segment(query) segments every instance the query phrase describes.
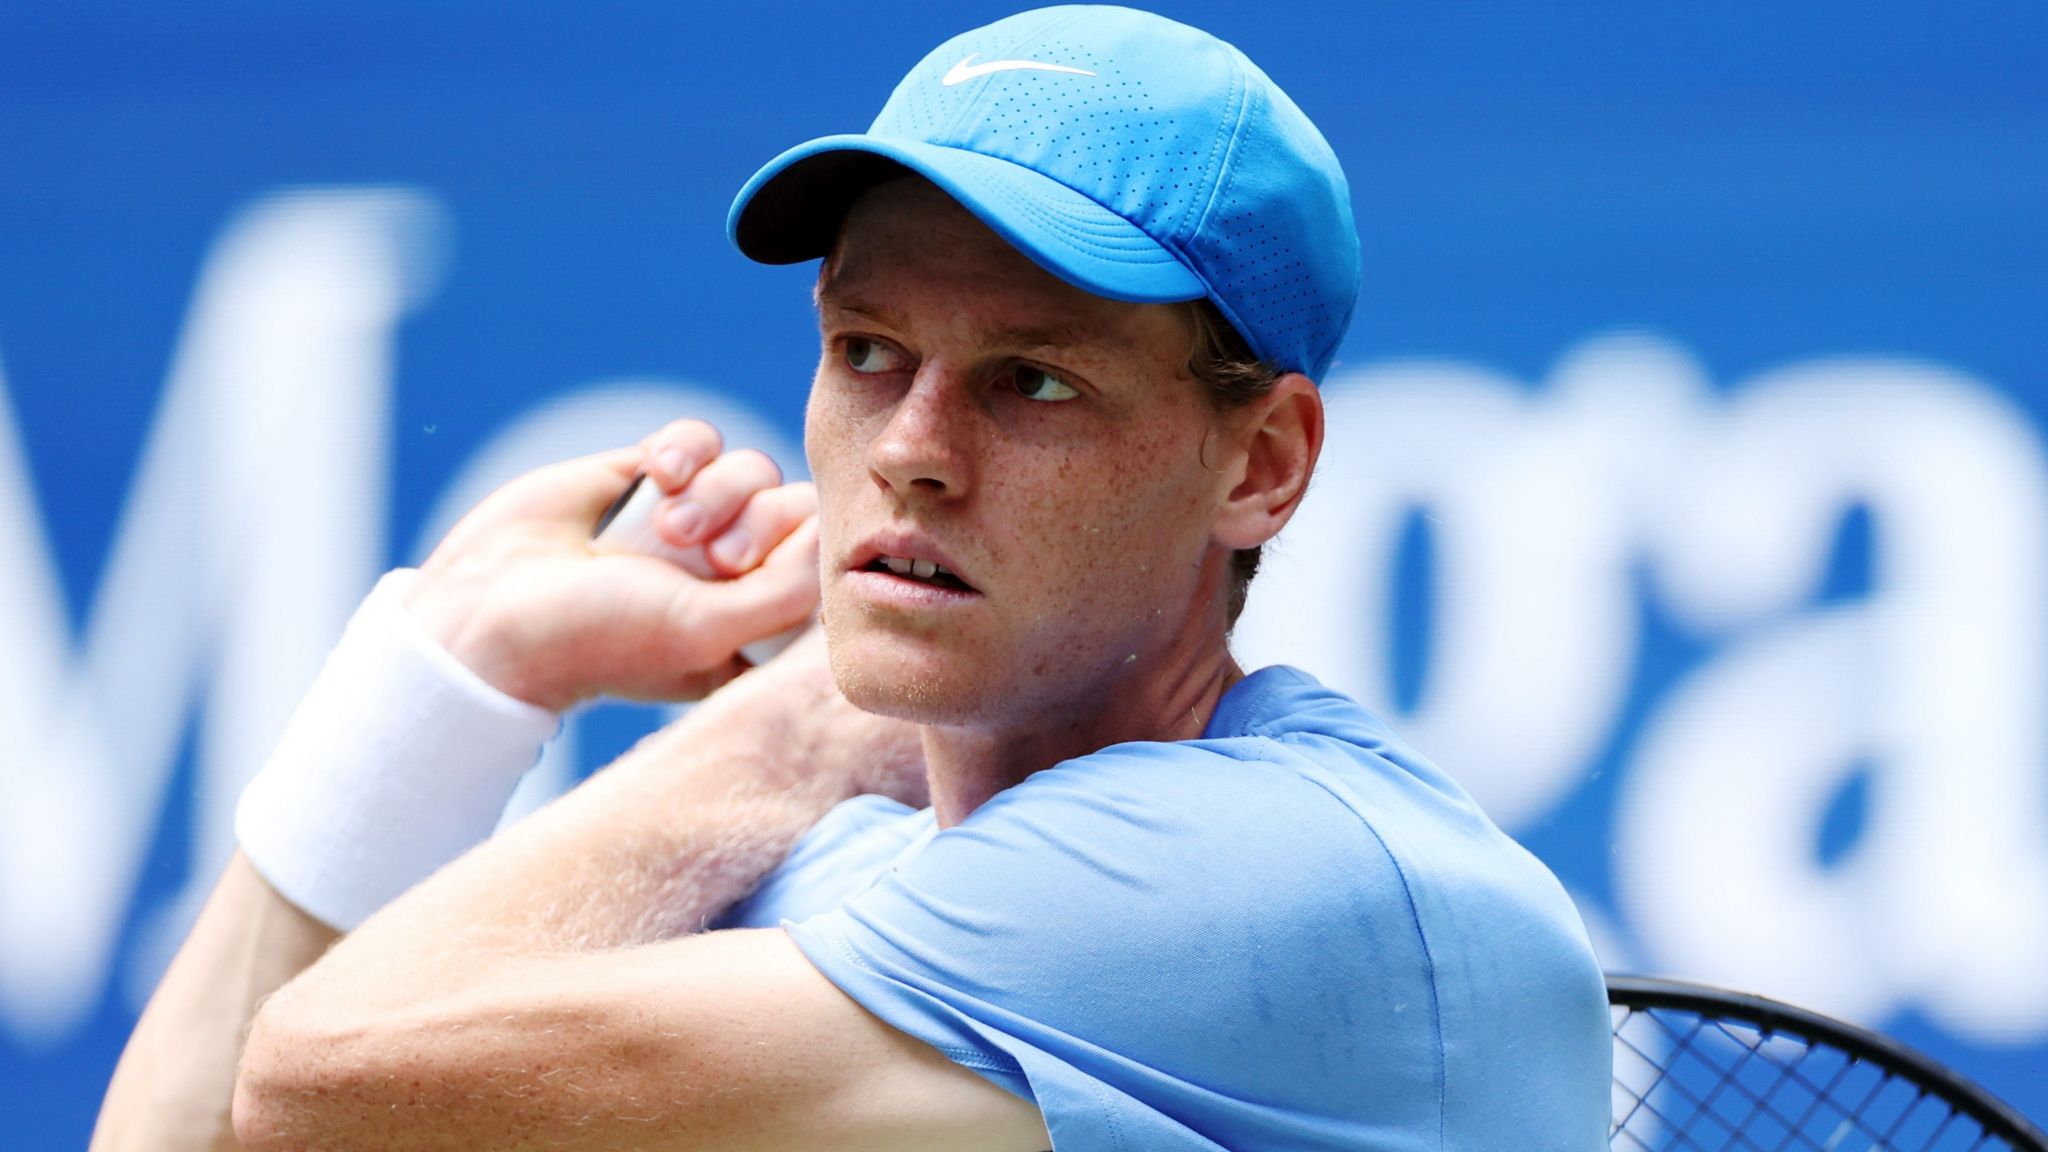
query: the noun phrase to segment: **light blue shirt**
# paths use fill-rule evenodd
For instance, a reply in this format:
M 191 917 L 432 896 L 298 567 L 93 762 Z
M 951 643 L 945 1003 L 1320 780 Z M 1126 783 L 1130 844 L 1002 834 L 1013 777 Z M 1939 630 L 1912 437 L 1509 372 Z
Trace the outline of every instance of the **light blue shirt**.
M 1054 766 L 995 796 L 954 828 L 937 832 L 931 813 L 870 796 L 834 809 L 723 926 L 784 926 L 819 971 L 878 1017 L 1040 1107 L 1058 1150 L 1605 1150 L 1610 1106 L 1611 1037 L 1604 983 L 1575 910 L 1549 871 L 1484 818 L 1469 796 L 1357 704 L 1292 668 L 1272 667 L 1244 679 L 1226 695 L 1199 741 L 1122 744 Z

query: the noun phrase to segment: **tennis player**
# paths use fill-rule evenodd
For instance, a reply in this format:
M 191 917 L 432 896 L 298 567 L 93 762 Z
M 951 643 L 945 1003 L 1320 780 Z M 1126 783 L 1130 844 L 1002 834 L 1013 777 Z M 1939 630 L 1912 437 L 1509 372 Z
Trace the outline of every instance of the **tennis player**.
M 805 423 L 815 493 L 685 421 L 636 448 L 540 470 L 487 499 L 418 570 L 387 576 L 356 618 L 237 816 L 242 850 L 137 1030 L 101 1118 L 106 1144 L 148 1128 L 220 1136 L 240 1029 L 255 1015 L 232 1093 L 234 1134 L 252 1148 L 1183 1149 L 1604 1149 L 1611 1048 L 1602 980 L 1572 906 L 1544 868 L 1491 825 L 1457 786 L 1354 702 L 1285 666 L 1242 672 L 1226 642 L 1259 551 L 1298 507 L 1324 437 L 1318 389 L 1354 307 L 1359 259 L 1343 173 L 1317 129 L 1254 64 L 1204 32 L 1123 8 L 1030 11 L 947 41 L 904 78 L 867 134 L 820 138 L 772 160 L 739 194 L 729 224 L 741 251 L 768 263 L 817 259 L 821 356 Z M 710 692 L 698 708 L 550 807 L 479 845 L 562 708 L 603 693 L 676 699 Z M 656 525 L 672 545 L 705 545 L 717 580 L 644 556 L 594 554 L 586 539 L 597 515 L 643 469 L 667 494 Z M 818 610 L 823 627 L 753 671 L 735 653 Z

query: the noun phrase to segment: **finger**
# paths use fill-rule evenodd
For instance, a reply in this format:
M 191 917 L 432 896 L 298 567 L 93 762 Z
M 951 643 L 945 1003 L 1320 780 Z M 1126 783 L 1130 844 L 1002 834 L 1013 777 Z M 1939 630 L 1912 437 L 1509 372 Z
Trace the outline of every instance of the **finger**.
M 674 494 L 688 484 L 698 470 L 718 458 L 723 449 L 722 436 L 716 427 L 701 420 L 683 419 L 671 422 L 641 442 L 646 455 L 645 472 L 667 494 Z
M 797 482 L 759 492 L 746 502 L 739 514 L 725 532 L 710 540 L 704 552 L 720 576 L 735 576 L 750 570 L 802 523 L 815 515 L 817 508 L 815 488 L 808 482 Z
M 809 517 L 785 537 L 755 569 L 733 579 L 694 584 L 671 599 L 671 613 L 677 635 L 688 636 L 709 651 L 732 652 L 749 643 L 780 634 L 812 618 L 820 598 L 818 570 L 818 538 L 816 517 Z
M 656 526 L 662 537 L 678 547 L 687 547 L 723 533 L 752 496 L 781 484 L 781 470 L 768 456 L 754 449 L 725 453 L 698 470 L 681 492 L 664 503 L 656 513 Z

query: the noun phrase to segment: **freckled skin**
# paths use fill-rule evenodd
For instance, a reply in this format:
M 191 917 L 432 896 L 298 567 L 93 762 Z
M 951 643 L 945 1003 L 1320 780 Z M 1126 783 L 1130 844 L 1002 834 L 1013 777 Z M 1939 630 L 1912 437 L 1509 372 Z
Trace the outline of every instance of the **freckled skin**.
M 806 448 L 820 498 L 824 615 L 836 679 L 857 707 L 921 722 L 940 822 L 953 823 L 989 795 L 1052 763 L 1126 739 L 1184 739 L 1198 734 L 1221 691 L 1239 675 L 1226 650 L 1225 594 L 1230 548 L 1214 538 L 1214 522 L 1231 480 L 1213 465 L 1232 431 L 1185 370 L 1190 331 L 1172 306 L 1122 304 L 1090 295 L 1043 271 L 930 184 L 908 178 L 883 185 L 855 206 L 820 284 L 824 348 L 806 416 Z M 874 532 L 894 526 L 928 534 L 981 596 L 962 606 L 908 609 L 862 596 L 850 553 Z M 1043 389 L 1046 371 L 1078 393 L 1058 403 L 1026 395 Z

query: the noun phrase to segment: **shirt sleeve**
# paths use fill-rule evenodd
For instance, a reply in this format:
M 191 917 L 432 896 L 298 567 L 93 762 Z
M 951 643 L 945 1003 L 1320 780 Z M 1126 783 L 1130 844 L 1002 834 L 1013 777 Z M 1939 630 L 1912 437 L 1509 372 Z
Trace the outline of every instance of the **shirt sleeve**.
M 1428 960 L 1398 868 L 1358 816 L 1308 776 L 1276 764 L 1221 755 L 1197 745 L 1123 745 L 1041 772 L 1000 795 L 838 907 L 786 928 L 823 974 L 877 1016 L 1040 1107 L 1060 1152 L 1090 1149 L 1433 1148 L 1441 1087 Z

